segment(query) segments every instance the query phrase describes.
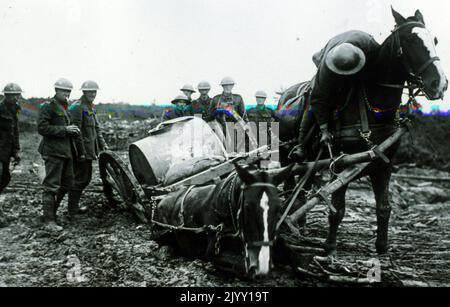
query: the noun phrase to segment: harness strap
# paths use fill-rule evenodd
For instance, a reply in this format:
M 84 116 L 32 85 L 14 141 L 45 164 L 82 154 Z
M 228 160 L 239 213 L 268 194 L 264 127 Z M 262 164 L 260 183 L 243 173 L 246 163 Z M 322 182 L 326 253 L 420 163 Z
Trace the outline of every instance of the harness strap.
M 194 228 L 192 228 L 181 226 L 176 226 L 164 223 L 163 223 L 153 220 L 152 223 L 153 224 L 172 231 L 187 231 L 195 233 L 200 233 L 204 232 L 208 230 L 214 230 L 212 229 L 213 227 L 211 226 L 208 227 L 206 226 Z
M 416 21 L 410 21 L 398 26 L 396 26 L 394 30 L 392 32 L 393 34 L 397 32 L 398 32 L 404 28 L 406 28 L 408 26 L 414 25 L 419 26 L 423 28 L 425 28 L 425 26 L 422 22 Z
M 178 215 L 180 219 L 181 223 L 181 226 L 184 226 L 185 222 L 184 221 L 184 203 L 187 196 L 192 190 L 195 186 L 196 185 L 191 185 L 184 194 L 181 201 L 179 214 Z
M 275 244 L 274 243 L 273 241 L 255 241 L 257 242 L 252 242 L 248 243 L 248 246 L 251 247 L 271 247 Z
M 375 83 L 379 86 L 390 88 L 398 89 L 402 89 L 409 88 L 409 84 L 408 86 L 401 85 L 399 84 L 393 84 L 379 83 Z
M 437 57 L 433 57 L 426 62 L 418 69 L 417 74 L 419 74 L 419 75 L 423 73 L 430 65 L 436 61 L 440 61 L 440 58 L 436 56 Z
M 234 231 L 236 235 L 239 233 L 239 229 L 238 224 L 239 218 L 238 216 L 241 205 L 239 202 L 239 207 L 238 212 L 236 218 L 233 214 L 233 209 L 232 205 L 234 201 L 235 197 L 235 190 L 236 182 L 238 175 L 237 177 L 237 173 L 236 176 L 234 176 L 232 181 L 231 181 L 229 194 L 228 201 L 231 219 L 232 221 Z M 242 191 L 239 200 L 240 203 L 242 196 L 243 192 Z
M 343 107 L 338 108 L 337 112 L 342 112 L 349 104 L 351 100 L 354 95 L 356 85 L 355 87 L 355 85 L 351 87 L 348 94 L 346 98 L 346 100 L 342 106 Z M 342 122 L 338 114 L 336 121 L 335 131 L 336 137 L 339 137 L 340 135 L 341 128 Z
M 370 145 L 371 145 L 370 136 L 371 138 L 372 131 L 370 130 L 368 117 L 366 105 L 363 99 L 358 99 L 359 103 L 359 110 L 360 114 L 361 126 L 360 134 L 363 139 Z

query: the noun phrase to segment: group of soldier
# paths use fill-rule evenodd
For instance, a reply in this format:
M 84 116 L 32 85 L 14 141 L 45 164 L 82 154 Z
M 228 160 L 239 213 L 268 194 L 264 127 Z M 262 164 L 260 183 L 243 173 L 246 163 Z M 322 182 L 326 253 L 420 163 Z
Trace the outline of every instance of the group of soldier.
M 83 94 L 81 98 L 69 106 L 69 98 L 74 85 L 66 79 L 58 79 L 54 85 L 55 93 L 54 97 L 40 105 L 38 121 L 38 133 L 43 137 L 38 150 L 44 160 L 45 168 L 45 177 L 43 181 L 42 207 L 43 211 L 42 220 L 47 230 L 52 231 L 61 231 L 62 227 L 56 223 L 57 211 L 64 197 L 68 193 L 68 205 L 67 218 L 71 221 L 79 214 L 85 213 L 86 209 L 79 206 L 81 195 L 92 179 L 92 162 L 97 159 L 100 152 L 108 149 L 102 135 L 96 115 L 94 103 L 99 87 L 95 81 L 85 81 L 81 87 Z M 18 84 L 10 83 L 3 89 L 4 97 L 0 102 L 0 169 L 1 173 L 0 194 L 9 183 L 11 178 L 10 171 L 10 165 L 11 161 L 16 164 L 20 163 L 19 150 L 20 152 L 18 122 L 18 114 L 20 110 L 19 101 L 21 97 L 22 90 Z
M 271 134 L 271 123 L 279 120 L 274 110 L 266 105 L 267 93 L 261 90 L 256 92 L 255 97 L 257 103 L 256 106 L 247 110 L 245 104 L 241 95 L 233 93 L 235 83 L 233 79 L 229 77 L 224 77 L 220 84 L 223 89 L 222 93 L 210 98 L 209 93 L 212 87 L 208 82 L 203 81 L 198 84 L 199 97 L 193 101 L 192 96 L 196 92 L 193 86 L 189 84 L 184 85 L 180 90 L 183 94 L 178 96 L 172 100 L 173 107 L 165 111 L 162 118 L 164 121 L 187 116 L 194 116 L 199 117 L 208 122 L 213 122 L 219 125 L 215 127 L 212 126 L 231 155 L 233 152 L 237 153 L 251 148 L 256 149 L 256 146 L 267 144 Z M 235 143 L 236 138 L 231 135 L 238 133 L 240 130 L 247 140 L 247 144 L 240 142 Z M 267 138 L 260 139 L 260 131 L 265 130 Z M 256 125 L 246 125 L 250 122 Z M 265 122 L 265 126 L 260 124 Z
M 218 122 L 229 121 L 235 121 L 239 119 L 246 121 L 260 122 L 262 121 L 269 122 L 277 120 L 274 110 L 266 105 L 267 96 L 266 92 L 260 90 L 256 92 L 255 97 L 257 102 L 257 106 L 248 110 L 246 108 L 242 96 L 238 94 L 234 94 L 233 90 L 235 83 L 233 79 L 229 77 L 224 77 L 220 84 L 223 88 L 223 92 L 211 98 L 209 94 L 212 85 L 205 81 L 200 82 L 197 87 L 200 95 L 197 99 L 193 100 L 192 95 L 196 92 L 193 86 L 189 84 L 184 85 L 181 89 L 182 94 L 172 100 L 173 108 L 166 111 L 163 116 L 163 121 L 185 116 L 198 116 L 207 121 L 217 120 Z

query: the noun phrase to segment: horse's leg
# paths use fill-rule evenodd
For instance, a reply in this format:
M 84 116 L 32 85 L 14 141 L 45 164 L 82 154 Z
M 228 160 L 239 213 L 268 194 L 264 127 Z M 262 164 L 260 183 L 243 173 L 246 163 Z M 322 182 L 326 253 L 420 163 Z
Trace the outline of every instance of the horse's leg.
M 332 253 L 336 251 L 337 245 L 337 233 L 339 226 L 343 219 L 345 214 L 345 199 L 346 193 L 348 186 L 344 186 L 339 190 L 332 194 L 332 205 L 336 208 L 336 213 L 329 212 L 329 230 L 328 237 L 325 243 L 325 249 L 328 253 Z
M 383 254 L 387 253 L 388 249 L 388 230 L 389 222 L 391 211 L 391 206 L 389 200 L 389 184 L 391 176 L 392 169 L 392 165 L 388 165 L 385 170 L 381 171 L 374 171 L 370 173 L 371 183 L 372 181 L 372 187 L 375 195 L 376 203 L 377 225 L 377 232 L 376 249 L 378 254 Z

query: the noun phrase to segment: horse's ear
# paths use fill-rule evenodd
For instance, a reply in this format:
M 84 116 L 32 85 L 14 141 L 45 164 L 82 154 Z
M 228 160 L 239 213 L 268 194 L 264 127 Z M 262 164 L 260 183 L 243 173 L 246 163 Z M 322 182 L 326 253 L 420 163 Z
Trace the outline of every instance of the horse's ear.
M 418 21 L 423 22 L 421 23 L 425 24 L 424 18 L 422 14 L 418 9 L 415 13 L 415 17 L 416 17 Z
M 254 176 L 248 171 L 246 169 L 236 162 L 233 162 L 235 168 L 239 177 L 244 183 L 249 184 L 253 183 L 255 180 L 254 181 Z
M 395 9 L 391 6 L 392 13 L 397 25 L 399 26 L 405 23 L 406 22 L 406 18 L 404 18 L 401 14 L 394 10 Z
M 269 174 L 273 181 L 276 186 L 277 186 L 280 184 L 289 177 L 292 171 L 295 164 L 293 162 L 292 164 L 288 166 L 277 170 L 271 171 L 269 171 Z

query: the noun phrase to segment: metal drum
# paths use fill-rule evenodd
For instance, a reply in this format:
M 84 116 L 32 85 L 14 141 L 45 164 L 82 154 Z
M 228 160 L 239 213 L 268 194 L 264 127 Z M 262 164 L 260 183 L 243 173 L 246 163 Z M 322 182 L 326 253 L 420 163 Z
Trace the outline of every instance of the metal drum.
M 172 166 L 180 164 L 185 164 L 190 160 L 197 160 L 203 158 L 217 157 L 223 159 L 228 158 L 225 148 L 209 125 L 200 118 L 194 117 L 184 117 L 161 123 L 159 126 L 150 132 L 150 136 L 134 143 L 129 146 L 129 156 L 130 162 L 134 175 L 139 183 L 151 186 L 157 185 L 164 182 L 165 177 L 168 171 Z

